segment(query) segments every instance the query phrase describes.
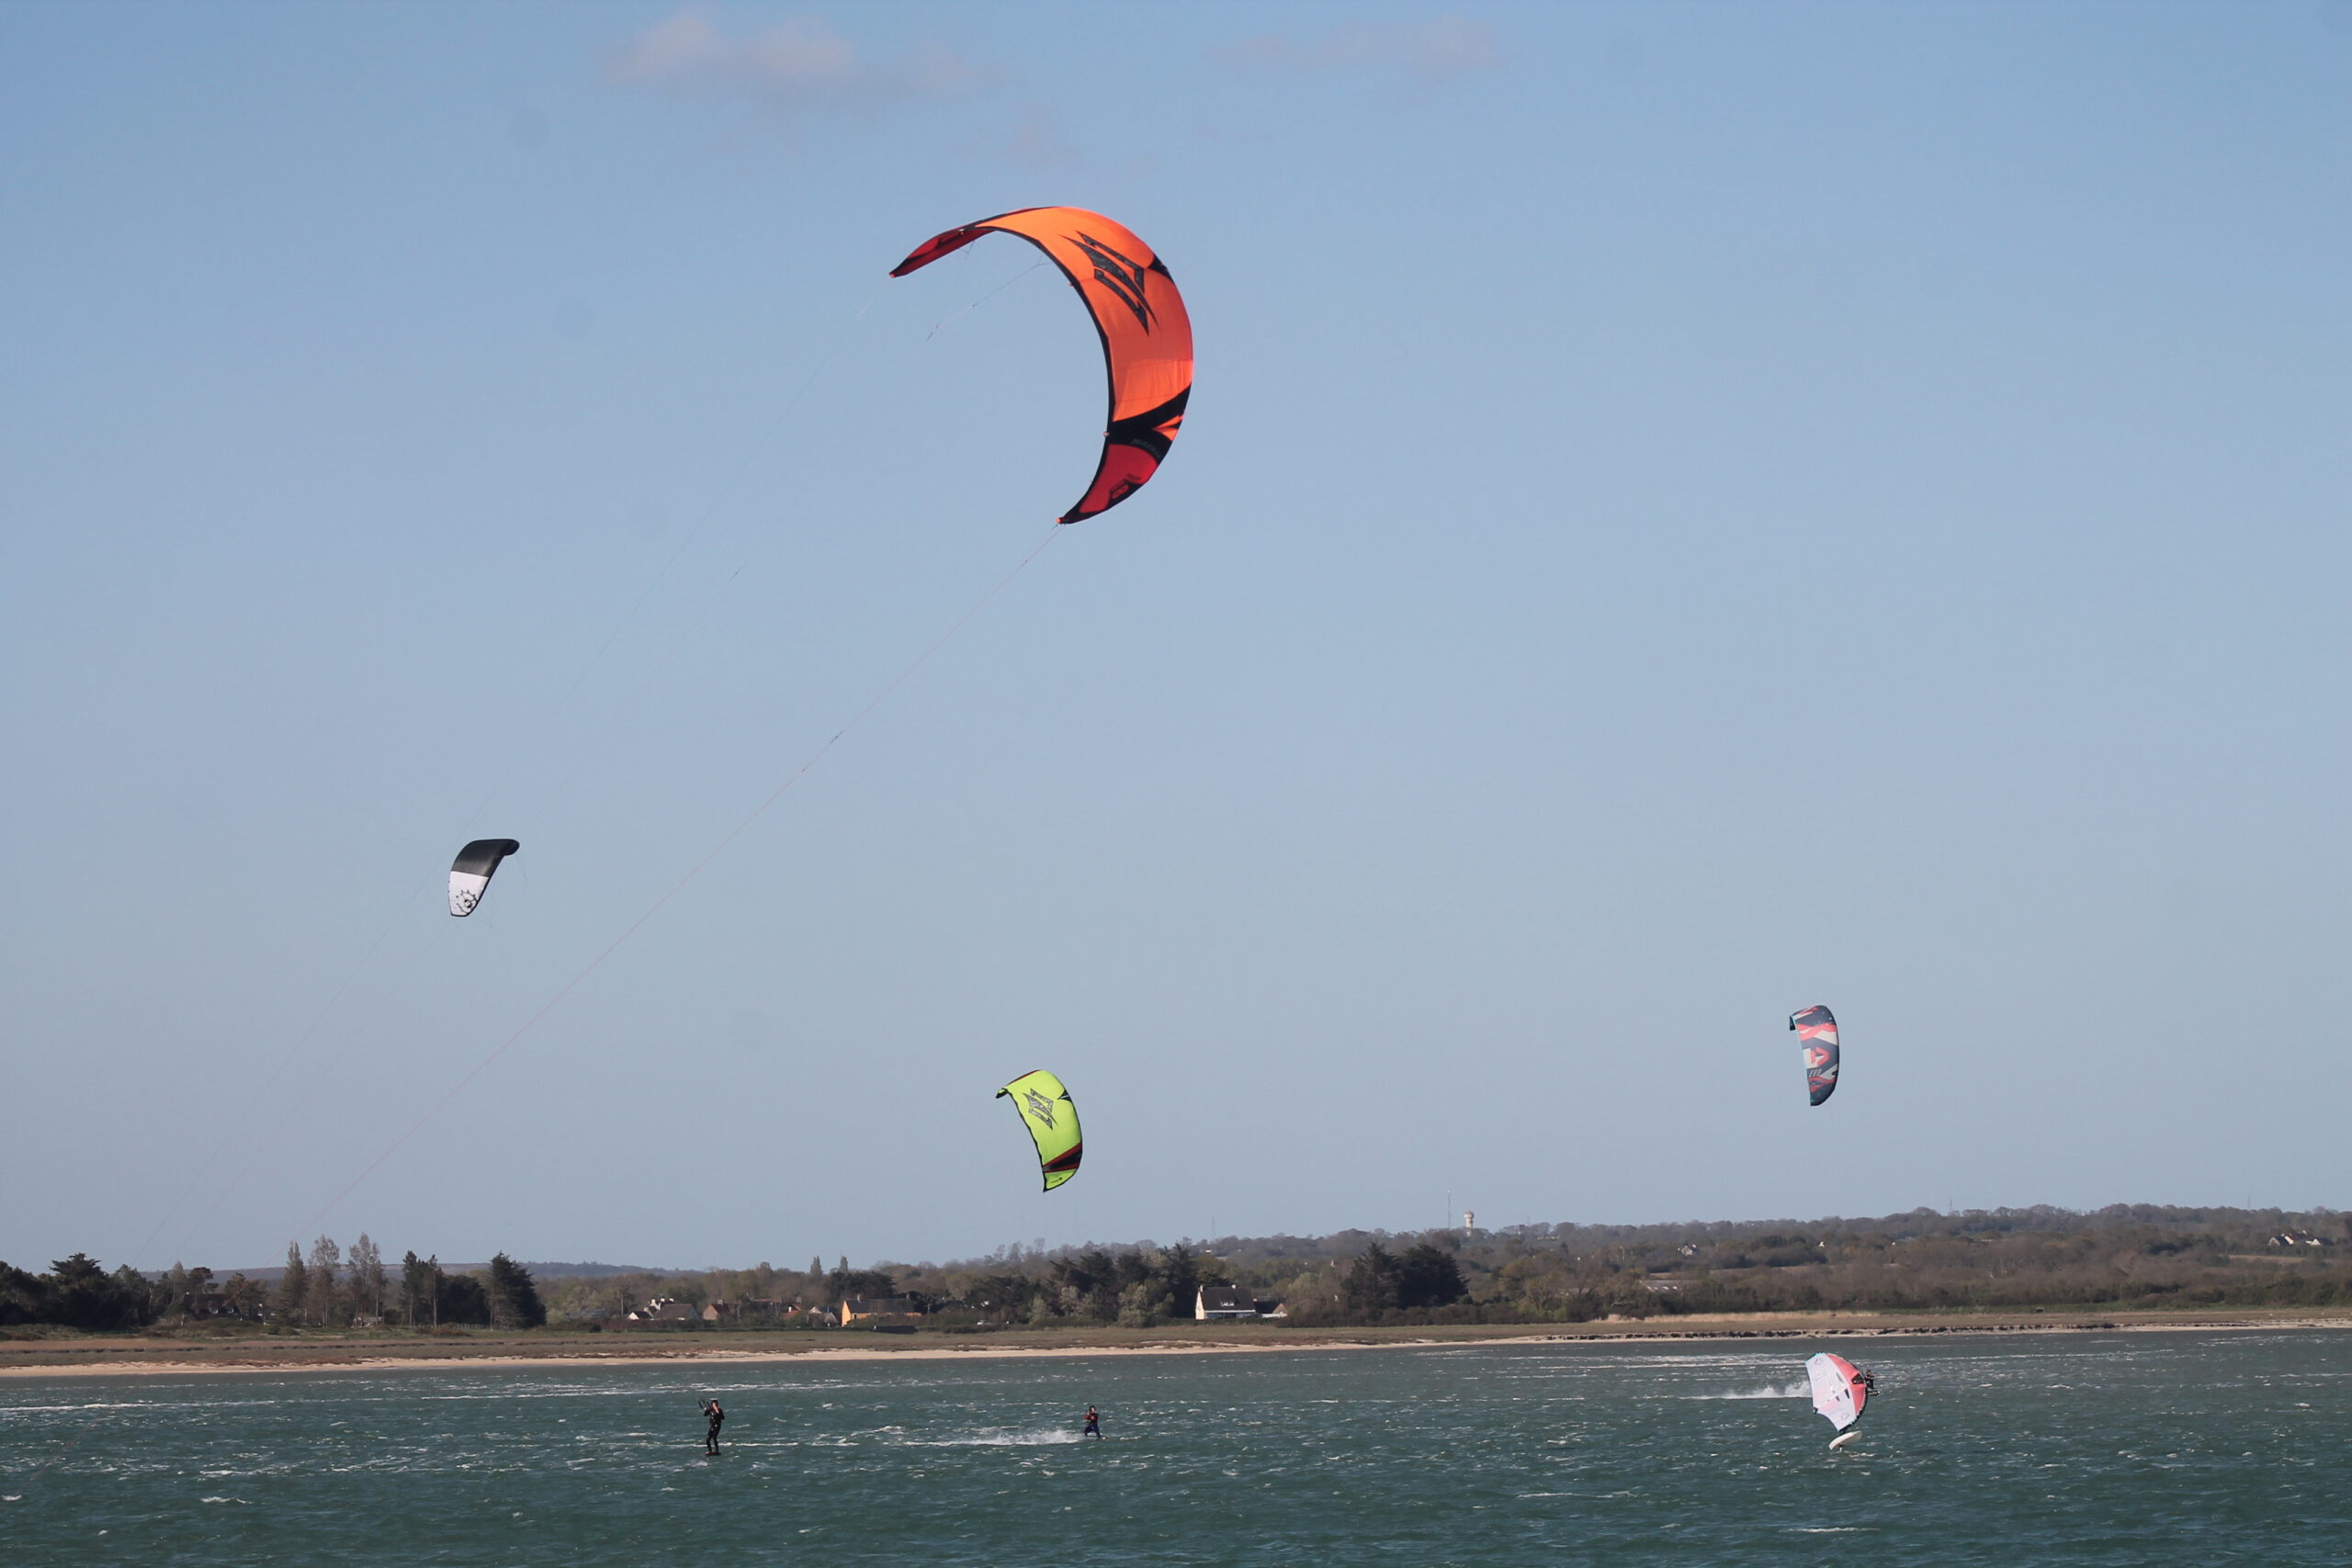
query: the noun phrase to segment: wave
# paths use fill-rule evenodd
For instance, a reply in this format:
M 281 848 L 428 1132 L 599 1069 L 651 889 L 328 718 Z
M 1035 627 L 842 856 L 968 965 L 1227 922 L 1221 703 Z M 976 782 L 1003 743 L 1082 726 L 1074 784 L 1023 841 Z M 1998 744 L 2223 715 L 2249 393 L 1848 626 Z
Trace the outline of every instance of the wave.
M 1803 1398 L 1809 1395 L 1809 1383 L 1801 1381 L 1780 1385 L 1770 1385 L 1744 1390 L 1684 1395 L 1679 1397 L 1693 1400 L 1735 1400 Z
M 998 1446 L 1046 1446 L 1076 1443 L 1082 1440 L 1082 1435 L 1060 1427 L 1023 1430 L 985 1430 L 940 1438 L 906 1439 L 907 1446 L 930 1447 Z

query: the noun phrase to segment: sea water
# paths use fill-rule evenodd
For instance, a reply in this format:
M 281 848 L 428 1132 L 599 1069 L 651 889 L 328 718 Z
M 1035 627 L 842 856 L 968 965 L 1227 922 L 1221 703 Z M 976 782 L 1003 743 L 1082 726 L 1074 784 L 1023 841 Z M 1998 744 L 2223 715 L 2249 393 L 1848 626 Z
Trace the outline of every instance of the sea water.
M 1828 1342 L 1879 1375 L 1860 1442 L 1835 1453 L 1803 1390 L 1807 1341 L 1524 1345 L 1181 1355 L 223 1375 L 0 1381 L 0 1561 L 9 1564 L 2341 1564 L 2352 1562 L 2352 1332 L 2303 1331 L 1947 1337 Z M 716 1395 L 729 1411 L 722 1457 L 703 1458 L 700 1402 Z M 1102 1411 L 1102 1439 L 1077 1436 L 1088 1404 Z

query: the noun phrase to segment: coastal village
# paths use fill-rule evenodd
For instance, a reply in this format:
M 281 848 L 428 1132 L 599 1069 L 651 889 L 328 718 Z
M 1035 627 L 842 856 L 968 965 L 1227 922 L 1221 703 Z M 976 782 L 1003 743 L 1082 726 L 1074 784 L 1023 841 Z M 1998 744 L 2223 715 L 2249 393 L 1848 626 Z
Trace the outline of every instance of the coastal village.
M 667 1296 L 653 1298 L 641 1306 L 628 1309 L 616 1320 L 602 1319 L 614 1326 L 655 1328 L 662 1327 L 786 1326 L 814 1319 L 844 1328 L 862 1325 L 879 1331 L 913 1332 L 926 1324 L 931 1305 L 920 1296 L 848 1297 L 832 1306 L 808 1307 L 800 1303 L 755 1298 L 740 1302 L 715 1300 L 699 1305 Z M 1254 1295 L 1238 1287 L 1202 1285 L 1196 1288 L 1193 1315 L 1195 1321 L 1250 1321 L 1284 1318 L 1287 1314 L 1279 1300 Z

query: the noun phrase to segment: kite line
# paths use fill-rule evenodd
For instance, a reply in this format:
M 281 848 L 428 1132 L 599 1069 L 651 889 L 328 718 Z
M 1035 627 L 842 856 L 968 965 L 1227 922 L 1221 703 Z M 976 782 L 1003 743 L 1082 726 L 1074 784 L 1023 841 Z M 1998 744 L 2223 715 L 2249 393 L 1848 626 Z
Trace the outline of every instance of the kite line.
M 652 919 L 893 694 L 925 666 L 931 659 L 1043 554 L 1061 530 L 1057 523 L 1015 565 L 985 592 L 730 829 L 688 870 L 426 1110 L 364 1168 L 296 1229 L 298 1235 L 315 1226 L 561 1002 Z
M 527 743 L 513 747 L 505 766 L 483 790 L 461 819 L 461 832 L 468 835 L 540 743 L 621 637 L 639 620 L 655 593 L 748 478 L 763 453 L 774 445 L 816 382 L 854 334 L 887 284 L 887 278 L 872 287 L 849 320 L 832 336 L 796 385 L 788 389 L 770 426 L 703 506 L 695 520 L 552 705 L 546 708 Z M 231 1148 L 243 1146 L 258 1111 L 292 1066 L 313 1043 L 422 894 L 440 881 L 437 874 L 420 882 L 361 953 L 291 1044 L 265 1075 L 229 1130 L 175 1198 L 130 1258 L 135 1269 L 198 1189 L 211 1178 Z M 537 822 L 578 773 L 594 744 L 593 738 L 583 745 L 556 788 L 519 825 L 526 829 Z M 438 936 L 415 951 L 397 972 L 387 1000 L 439 942 Z M 220 1190 L 189 1234 L 198 1233 L 246 1173 L 241 1168 Z M 648 673 L 647 682 L 682 647 L 710 612 L 708 608 Z M 363 1040 L 382 1003 L 358 1024 Z

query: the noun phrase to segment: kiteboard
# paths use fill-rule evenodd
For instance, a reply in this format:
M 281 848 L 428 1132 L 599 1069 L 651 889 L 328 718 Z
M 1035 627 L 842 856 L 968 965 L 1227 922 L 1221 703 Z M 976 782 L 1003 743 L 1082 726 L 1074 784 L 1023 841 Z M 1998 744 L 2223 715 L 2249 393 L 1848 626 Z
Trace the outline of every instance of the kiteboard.
M 1857 1430 L 1849 1430 L 1833 1438 L 1828 1447 L 1833 1450 L 1857 1441 L 1861 1434 Z

